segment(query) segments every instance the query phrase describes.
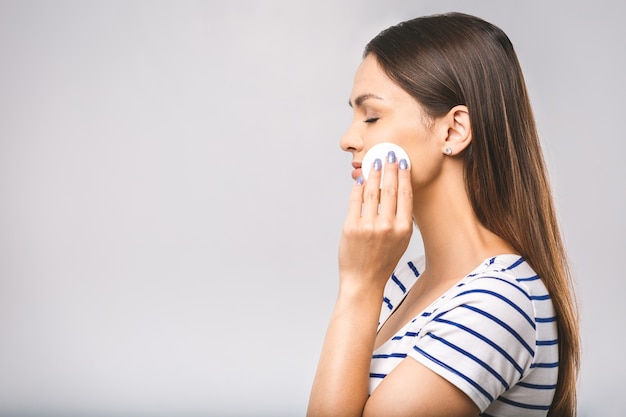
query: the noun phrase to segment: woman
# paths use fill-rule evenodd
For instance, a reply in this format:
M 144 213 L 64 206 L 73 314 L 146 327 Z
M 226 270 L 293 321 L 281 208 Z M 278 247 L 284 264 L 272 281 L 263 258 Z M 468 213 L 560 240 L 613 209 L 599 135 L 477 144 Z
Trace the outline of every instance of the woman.
M 575 416 L 579 342 L 577 321 L 566 258 L 557 224 L 538 137 L 521 70 L 510 41 L 500 29 L 476 17 L 456 13 L 414 19 L 385 30 L 368 44 L 356 74 L 350 99 L 355 118 L 340 143 L 344 150 L 353 154 L 354 184 L 339 249 L 339 292 L 322 351 L 309 403 L 308 416 Z M 393 142 L 406 150 L 410 163 L 392 153 L 375 161 L 366 182 L 361 175 L 361 162 L 366 151 L 379 142 Z M 424 255 L 395 269 L 410 240 L 414 221 L 424 242 Z

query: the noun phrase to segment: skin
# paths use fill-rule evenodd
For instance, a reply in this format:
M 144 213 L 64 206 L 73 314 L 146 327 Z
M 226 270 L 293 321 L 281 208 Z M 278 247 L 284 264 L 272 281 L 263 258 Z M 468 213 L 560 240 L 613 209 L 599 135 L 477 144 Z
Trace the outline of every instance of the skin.
M 351 192 L 348 211 L 339 246 L 339 292 L 324 343 L 309 402 L 308 416 L 389 416 L 454 417 L 477 416 L 480 412 L 470 398 L 445 379 L 410 357 L 406 358 L 386 377 L 372 394 L 368 397 L 369 371 L 372 352 L 392 337 L 397 331 L 453 285 L 487 258 L 504 253 L 515 253 L 509 244 L 483 227 L 473 213 L 463 178 L 463 160 L 460 156 L 472 140 L 468 108 L 458 105 L 443 116 L 432 120 L 425 115 L 419 103 L 384 74 L 373 55 L 368 55 L 356 71 L 350 102 L 355 117 L 341 141 L 342 149 L 353 154 L 353 165 L 358 167 L 368 149 L 380 142 L 393 142 L 406 149 L 413 169 L 400 170 L 397 162 L 386 162 L 382 191 L 378 189 L 380 171 L 370 170 L 370 180 L 361 185 L 356 181 Z M 419 228 L 425 248 L 426 269 L 401 305 L 377 333 L 377 326 L 384 286 L 407 247 L 413 230 L 413 218 Z M 452 148 L 452 155 L 444 154 L 446 147 Z

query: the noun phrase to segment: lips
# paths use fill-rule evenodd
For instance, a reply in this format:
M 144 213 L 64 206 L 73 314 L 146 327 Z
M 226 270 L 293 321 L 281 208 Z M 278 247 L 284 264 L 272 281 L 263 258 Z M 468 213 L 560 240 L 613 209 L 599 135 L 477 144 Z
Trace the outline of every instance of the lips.
M 362 171 L 361 166 L 362 166 L 361 162 L 354 162 L 353 161 L 352 166 L 354 169 L 352 172 L 352 178 L 355 180 L 362 175 Z

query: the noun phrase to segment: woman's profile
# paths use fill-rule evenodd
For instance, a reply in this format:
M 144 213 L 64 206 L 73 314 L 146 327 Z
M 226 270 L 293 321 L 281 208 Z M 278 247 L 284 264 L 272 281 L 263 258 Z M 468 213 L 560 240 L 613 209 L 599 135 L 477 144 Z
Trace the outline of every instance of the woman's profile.
M 349 101 L 355 117 L 341 140 L 342 149 L 352 154 L 354 182 L 339 246 L 339 291 L 327 332 L 309 401 L 308 416 L 486 416 L 499 417 L 576 415 L 576 381 L 579 364 L 579 333 L 570 275 L 557 221 L 541 148 L 522 72 L 510 40 L 501 29 L 477 17 L 456 13 L 415 18 L 384 30 L 368 44 L 356 73 Z M 391 142 L 405 150 L 410 162 L 392 151 L 373 162 L 366 181 L 363 176 L 362 160 L 369 149 L 382 142 Z M 409 243 L 415 223 L 424 245 L 424 254 L 398 265 Z

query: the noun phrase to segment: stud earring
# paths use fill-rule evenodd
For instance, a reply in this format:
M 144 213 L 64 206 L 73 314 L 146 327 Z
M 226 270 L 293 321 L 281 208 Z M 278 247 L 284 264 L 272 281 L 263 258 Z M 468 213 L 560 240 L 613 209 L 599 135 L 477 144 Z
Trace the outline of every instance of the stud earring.
M 444 150 L 444 154 L 447 155 L 451 155 L 452 153 L 452 149 L 450 147 L 446 147 Z

